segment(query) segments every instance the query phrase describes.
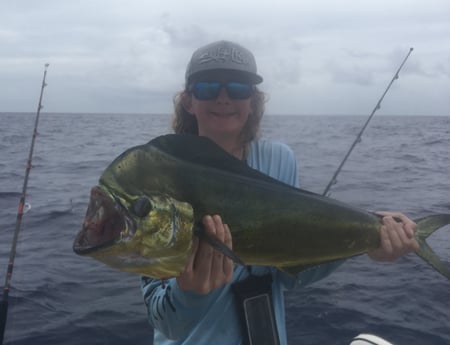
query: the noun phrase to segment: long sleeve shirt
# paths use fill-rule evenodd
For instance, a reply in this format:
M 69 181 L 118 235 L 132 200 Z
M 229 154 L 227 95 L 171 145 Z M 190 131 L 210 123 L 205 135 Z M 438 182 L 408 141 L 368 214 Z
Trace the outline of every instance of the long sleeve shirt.
M 154 345 L 205 344 L 242 344 L 244 340 L 242 334 L 242 329 L 234 294 L 230 288 L 233 283 L 246 279 L 250 273 L 246 267 L 235 266 L 232 282 L 205 295 L 180 289 L 175 278 L 164 281 L 164 287 L 160 280 L 142 277 L 141 282 L 141 287 L 148 313 L 148 319 L 154 330 Z M 284 291 L 309 284 L 326 276 L 338 266 L 340 262 L 321 265 L 299 273 L 296 277 L 281 271 L 274 267 L 258 266 L 251 267 L 251 274 L 258 275 L 271 274 L 272 278 L 272 300 L 279 338 L 281 345 L 287 345 L 285 321 Z M 295 186 L 299 185 L 297 166 L 295 156 L 289 147 L 281 143 L 263 140 L 251 142 L 247 162 L 249 166 L 283 182 Z

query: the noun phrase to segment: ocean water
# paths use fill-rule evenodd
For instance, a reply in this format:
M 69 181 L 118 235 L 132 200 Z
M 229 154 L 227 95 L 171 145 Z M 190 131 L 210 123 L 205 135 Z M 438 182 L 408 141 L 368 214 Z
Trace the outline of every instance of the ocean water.
M 110 161 L 127 148 L 144 143 L 156 136 L 170 132 L 170 116 L 161 115 L 123 114 L 41 114 L 27 194 L 31 209 L 23 218 L 12 280 L 5 337 L 5 344 L 118 344 L 152 344 L 152 331 L 147 322 L 137 276 L 113 270 L 93 260 L 75 255 L 72 251 L 73 236 L 79 231 L 88 202 L 90 189 Z M 286 295 L 288 340 L 290 344 L 348 344 L 353 337 L 362 332 L 375 333 L 398 345 L 450 345 L 450 282 L 413 255 L 408 255 L 394 264 L 376 263 L 364 256 L 350 259 L 329 277 L 305 289 L 290 292 Z M 375 116 L 338 178 L 338 182 L 331 190 L 331 197 L 370 210 L 399 210 L 416 219 L 431 213 L 450 213 L 450 117 L 397 117 Z M 285 142 L 292 147 L 298 158 L 302 188 L 321 193 L 365 121 L 366 116 L 267 116 L 263 122 L 263 137 Z M 34 114 L 0 113 L 0 282 L 4 280 L 34 123 Z M 444 261 L 450 264 L 450 230 L 448 226 L 431 236 L 429 242 Z

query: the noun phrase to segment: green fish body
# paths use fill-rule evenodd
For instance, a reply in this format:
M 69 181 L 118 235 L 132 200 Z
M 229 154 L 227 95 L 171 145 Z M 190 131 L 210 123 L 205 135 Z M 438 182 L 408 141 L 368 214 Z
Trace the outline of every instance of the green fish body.
M 287 185 L 250 168 L 243 162 L 228 154 L 207 138 L 189 135 L 165 135 L 157 138 L 144 145 L 127 150 L 112 162 L 102 174 L 98 186 L 92 189 L 91 198 L 82 229 L 75 240 L 74 250 L 77 254 L 91 256 L 117 269 L 158 278 L 177 276 L 183 269 L 191 251 L 193 238 L 196 234 L 245 265 L 265 265 L 296 273 L 307 267 L 365 253 L 379 246 L 381 222 L 378 216 L 335 200 Z M 425 238 L 438 228 L 450 223 L 450 215 L 434 215 L 419 221 L 418 241 L 422 244 L 418 254 L 450 280 L 450 271 L 437 257 L 425 243 Z M 201 227 L 202 216 L 219 214 L 231 230 L 233 241 L 233 253 L 227 253 L 223 245 L 216 240 L 206 237 Z

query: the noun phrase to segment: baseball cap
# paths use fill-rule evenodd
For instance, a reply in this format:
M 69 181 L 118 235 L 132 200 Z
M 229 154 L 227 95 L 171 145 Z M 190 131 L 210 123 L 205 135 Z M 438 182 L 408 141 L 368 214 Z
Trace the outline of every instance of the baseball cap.
M 249 50 L 238 44 L 230 41 L 221 40 L 199 48 L 193 54 L 187 68 L 185 77 L 187 85 L 193 81 L 212 74 L 216 75 L 245 78 L 249 82 L 253 84 L 258 84 L 262 82 L 263 78 L 257 74 L 257 68 L 255 59 L 253 55 Z

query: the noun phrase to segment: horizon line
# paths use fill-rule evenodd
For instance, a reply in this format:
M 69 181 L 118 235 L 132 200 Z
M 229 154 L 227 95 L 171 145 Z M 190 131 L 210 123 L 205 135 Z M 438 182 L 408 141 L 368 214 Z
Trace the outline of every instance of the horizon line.
M 62 115 L 133 115 L 131 116 L 140 115 L 163 116 L 172 116 L 172 113 L 165 113 L 157 112 L 153 113 L 149 112 L 88 112 L 67 112 L 49 111 L 47 112 L 41 111 L 41 114 Z M 286 113 L 267 113 L 263 116 L 369 116 L 369 114 L 359 114 L 351 113 L 353 114 L 341 113 L 330 113 L 312 114 L 304 113 L 300 114 Z M 440 114 L 385 114 L 379 113 L 378 116 L 403 116 L 426 117 L 450 117 L 450 115 Z M 0 115 L 11 114 L 36 114 L 36 112 L 28 111 L 0 111 Z

